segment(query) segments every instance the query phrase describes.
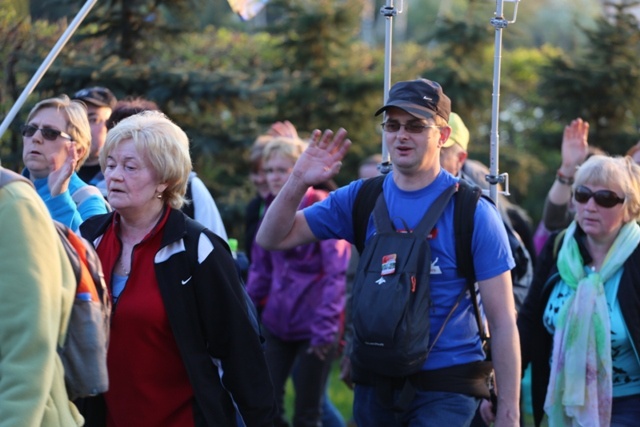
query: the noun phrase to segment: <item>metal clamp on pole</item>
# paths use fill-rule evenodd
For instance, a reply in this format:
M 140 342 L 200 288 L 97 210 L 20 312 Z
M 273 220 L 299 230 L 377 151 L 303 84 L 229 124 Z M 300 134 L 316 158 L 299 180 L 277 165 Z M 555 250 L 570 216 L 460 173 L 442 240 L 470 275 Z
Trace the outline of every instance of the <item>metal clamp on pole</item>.
M 509 187 L 509 177 L 508 173 L 503 173 L 499 175 L 485 175 L 485 179 L 489 184 L 494 186 L 498 185 L 502 185 L 503 190 L 499 193 L 506 196 L 510 196 Z
M 494 28 L 499 29 L 503 29 L 508 27 L 509 21 L 508 21 L 503 17 L 495 17 L 490 20 L 490 23 Z
M 393 5 L 386 5 L 382 7 L 381 6 L 380 12 L 383 16 L 388 18 L 395 17 L 398 13 L 398 12 Z

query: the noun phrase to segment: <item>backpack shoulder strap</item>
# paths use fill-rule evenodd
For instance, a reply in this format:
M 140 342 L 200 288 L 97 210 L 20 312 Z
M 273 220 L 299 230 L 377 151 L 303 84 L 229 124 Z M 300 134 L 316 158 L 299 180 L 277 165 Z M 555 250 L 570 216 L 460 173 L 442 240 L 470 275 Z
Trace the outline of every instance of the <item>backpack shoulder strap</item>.
M 482 191 L 480 187 L 474 185 L 463 179 L 460 179 L 456 202 L 454 210 L 454 222 L 457 269 L 460 275 L 466 278 L 468 289 L 470 293 L 480 336 L 483 343 L 487 342 L 488 336 L 483 325 L 475 287 L 476 279 L 473 261 L 472 242 L 474 227 L 474 217 L 478 201 L 482 195 Z
M 354 243 L 359 253 L 362 253 L 366 236 L 366 232 L 369 218 L 379 196 L 382 192 L 382 186 L 386 175 L 381 175 L 372 178 L 366 179 L 359 190 L 353 205 L 352 214 L 352 219 L 354 234 Z
M 473 263 L 472 248 L 472 240 L 474 229 L 474 217 L 477 203 L 482 194 L 481 188 L 471 184 L 467 180 L 460 179 L 459 184 L 454 211 L 454 226 L 456 242 L 456 250 L 457 268 L 460 275 L 466 277 L 471 283 L 475 283 L 475 271 Z
M 110 299 L 103 273 L 101 261 L 92 245 L 85 239 L 60 222 L 54 221 L 57 230 L 60 238 L 66 251 L 76 276 L 77 284 L 76 295 L 82 294 L 96 302 L 100 302 L 106 311 L 106 313 L 110 313 Z
M 420 236 L 426 240 L 453 195 L 458 190 L 458 185 L 452 185 L 441 193 L 434 201 L 412 232 L 415 235 Z M 373 212 L 376 229 L 378 233 L 383 232 L 396 232 L 395 228 L 389 214 L 385 199 L 381 192 L 378 196 Z M 409 227 L 405 225 L 405 229 L 409 231 Z
M 456 184 L 449 187 L 442 192 L 435 200 L 413 231 L 415 234 L 422 236 L 426 239 L 431 232 L 437 221 L 440 217 L 448 204 L 452 196 L 458 191 L 459 185 Z
M 553 247 L 553 259 L 557 259 L 558 253 L 561 245 L 564 239 L 567 229 L 565 228 L 557 234 L 554 240 Z
M 80 255 L 75 249 L 72 243 L 69 239 L 69 228 L 65 225 L 55 220 L 54 219 L 54 224 L 59 237 L 73 270 L 76 281 L 76 293 L 80 292 L 78 287 L 82 279 L 82 271 Z

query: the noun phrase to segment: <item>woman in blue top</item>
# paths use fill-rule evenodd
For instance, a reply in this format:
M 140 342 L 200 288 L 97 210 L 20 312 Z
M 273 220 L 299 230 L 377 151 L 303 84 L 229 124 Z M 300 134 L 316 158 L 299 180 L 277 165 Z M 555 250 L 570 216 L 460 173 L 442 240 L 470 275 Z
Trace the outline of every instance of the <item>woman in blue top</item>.
M 107 205 L 99 190 L 83 182 L 76 173 L 88 156 L 91 138 L 90 127 L 87 117 L 86 108 L 82 102 L 69 99 L 67 95 L 43 100 L 36 104 L 29 114 L 26 123 L 22 128 L 23 142 L 23 160 L 25 167 L 23 174 L 33 182 L 39 195 L 43 200 L 53 218 L 74 230 L 86 219 L 97 214 L 107 213 Z
M 544 410 L 551 425 L 635 426 L 640 418 L 640 359 L 637 354 L 640 341 L 640 229 L 636 221 L 640 218 L 640 167 L 629 158 L 593 155 L 577 170 L 572 190 L 576 212 L 575 219 L 560 238 L 551 238 L 542 253 L 530 291 L 518 316 L 518 326 L 521 338 L 523 368 L 532 363 L 532 392 L 535 423 L 540 426 Z

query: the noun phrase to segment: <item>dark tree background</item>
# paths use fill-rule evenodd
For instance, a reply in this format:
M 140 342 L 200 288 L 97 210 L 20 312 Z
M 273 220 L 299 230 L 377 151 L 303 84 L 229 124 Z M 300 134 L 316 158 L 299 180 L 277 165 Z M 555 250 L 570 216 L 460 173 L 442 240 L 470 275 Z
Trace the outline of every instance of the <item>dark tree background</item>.
M 260 15 L 246 23 L 233 14 L 225 0 L 100 0 L 42 79 L 0 142 L 0 157 L 4 166 L 21 169 L 21 139 L 17 130 L 36 100 L 96 84 L 110 87 L 118 97 L 143 96 L 153 100 L 191 136 L 194 167 L 217 200 L 230 235 L 241 239 L 243 209 L 252 191 L 247 179 L 246 151 L 254 139 L 276 120 L 291 119 L 303 137 L 315 128 L 346 128 L 354 142 L 338 180 L 342 184 L 356 177 L 356 164 L 365 156 L 380 151 L 381 137 L 375 111 L 383 101 L 385 20 L 379 12 L 383 0 L 272 0 Z M 539 216 L 542 202 L 559 164 L 559 150 L 563 126 L 578 115 L 591 123 L 590 143 L 620 155 L 638 139 L 640 35 L 637 19 L 628 11 L 638 3 L 612 4 L 608 14 L 585 20 L 586 12 L 558 2 L 523 2 L 517 22 L 504 29 L 500 97 L 500 172 L 509 172 L 513 201 L 522 204 L 536 220 Z M 395 19 L 391 82 L 423 76 L 440 82 L 472 133 L 471 156 L 489 164 L 495 29 L 489 23 L 494 6 L 475 0 L 405 0 L 405 10 Z M 85 2 L 76 0 L 0 0 L 0 116 L 4 117 L 70 21 Z M 564 19 L 561 25 L 548 25 L 552 19 Z

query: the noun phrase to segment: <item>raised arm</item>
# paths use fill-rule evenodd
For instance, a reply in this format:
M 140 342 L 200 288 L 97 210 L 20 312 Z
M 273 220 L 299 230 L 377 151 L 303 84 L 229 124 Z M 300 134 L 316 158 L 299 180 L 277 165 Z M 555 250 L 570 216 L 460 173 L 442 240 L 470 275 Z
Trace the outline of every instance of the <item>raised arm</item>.
M 559 179 L 555 180 L 550 189 L 546 200 L 542 219 L 546 227 L 551 230 L 562 228 L 566 226 L 565 222 L 569 219 L 566 214 L 571 195 L 571 186 L 569 183 L 573 180 L 577 167 L 584 162 L 588 154 L 589 147 L 588 140 L 589 124 L 578 117 L 572 121 L 569 125 L 565 126 L 561 148 L 562 163 L 558 171 Z
M 256 242 L 267 250 L 281 250 L 290 248 L 317 240 L 308 225 L 303 213 L 298 211 L 298 207 L 306 191 L 309 187 L 326 181 L 334 177 L 339 171 L 344 157 L 351 143 L 346 137 L 347 131 L 341 128 L 334 134 L 330 129 L 322 133 L 318 130 L 314 130 L 310 138 L 309 146 L 297 161 L 289 178 L 272 203 L 268 208 L 262 223 L 256 235 Z

